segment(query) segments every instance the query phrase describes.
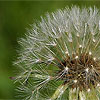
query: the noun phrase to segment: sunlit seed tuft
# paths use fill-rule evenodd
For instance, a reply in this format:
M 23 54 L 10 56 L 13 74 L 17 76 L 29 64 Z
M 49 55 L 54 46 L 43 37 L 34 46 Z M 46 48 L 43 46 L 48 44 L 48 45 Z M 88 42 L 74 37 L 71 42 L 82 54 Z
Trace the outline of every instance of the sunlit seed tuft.
M 95 56 L 94 59 L 93 57 L 94 61 L 96 60 Z
M 86 91 L 90 92 L 92 90 L 89 89 Z
M 82 48 L 82 45 L 79 45 L 79 48 Z
M 69 68 L 66 66 L 65 69 L 67 72 Z
M 90 68 L 86 68 L 85 70 L 88 74 L 89 69 Z
M 77 83 L 77 80 L 74 80 L 74 83 Z
M 100 87 L 100 84 L 98 82 L 97 87 Z
M 93 52 L 89 51 L 89 55 L 92 55 L 92 53 Z
M 76 56 L 75 59 L 78 59 L 78 56 Z

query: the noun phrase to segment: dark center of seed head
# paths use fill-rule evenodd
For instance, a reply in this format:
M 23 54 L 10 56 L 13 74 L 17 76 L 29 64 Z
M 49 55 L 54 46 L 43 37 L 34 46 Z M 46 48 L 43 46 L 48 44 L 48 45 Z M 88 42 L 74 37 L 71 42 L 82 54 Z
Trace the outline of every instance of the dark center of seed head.
M 81 90 L 86 89 L 86 90 L 91 88 L 91 86 L 96 87 L 97 85 L 98 83 L 99 85 L 100 79 L 100 63 L 96 58 L 92 56 L 91 52 L 87 53 L 83 53 L 79 55 L 74 55 L 71 57 L 69 57 L 69 56 L 65 59 L 59 64 L 58 65 L 58 66 L 60 70 L 58 74 L 58 77 L 65 82 L 63 83 L 66 84 L 68 83 L 71 84 L 71 86 L 70 84 L 71 88 L 79 88 Z

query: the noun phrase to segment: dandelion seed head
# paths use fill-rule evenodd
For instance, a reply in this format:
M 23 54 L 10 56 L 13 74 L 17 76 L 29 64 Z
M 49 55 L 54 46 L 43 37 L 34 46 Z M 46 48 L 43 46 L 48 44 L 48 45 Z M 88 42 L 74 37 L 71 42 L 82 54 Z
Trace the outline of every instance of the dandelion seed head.
M 28 97 L 24 100 L 28 100 L 31 98 L 35 100 L 38 100 L 37 97 L 40 99 L 41 98 L 48 100 L 53 100 L 58 98 L 62 98 L 67 88 L 71 89 L 68 91 L 74 90 L 74 89 L 78 91 L 78 93 L 87 92 L 85 93 L 92 91 L 92 87 L 95 89 L 98 85 L 100 81 L 100 58 L 100 45 L 100 14 L 98 9 L 94 7 L 95 8 L 80 8 L 76 6 L 74 6 L 70 8 L 68 7 L 62 10 L 58 10 L 55 12 L 50 14 L 46 14 L 46 18 L 41 17 L 41 21 L 37 23 L 32 25 L 32 29 L 27 30 L 26 38 L 24 38 L 20 39 L 19 43 L 21 46 L 21 50 L 19 51 L 19 55 L 18 59 L 15 63 L 21 70 L 19 71 L 22 71 L 15 80 L 18 81 L 22 84 L 26 86 L 23 88 L 19 90 L 23 91 L 28 94 Z M 49 93 L 47 92 L 49 91 L 53 91 L 54 95 Z M 60 86 L 59 87 L 60 82 L 62 82 Z M 60 99 L 63 100 L 65 99 Z

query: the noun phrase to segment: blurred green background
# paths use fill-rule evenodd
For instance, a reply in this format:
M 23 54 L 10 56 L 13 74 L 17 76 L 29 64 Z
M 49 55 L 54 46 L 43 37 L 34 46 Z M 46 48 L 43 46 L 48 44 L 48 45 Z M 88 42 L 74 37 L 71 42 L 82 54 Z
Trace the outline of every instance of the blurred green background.
M 86 6 L 86 7 L 90 6 L 94 6 L 94 5 L 98 8 L 100 8 L 100 2 L 98 1 L 83 1 L 78 0 L 76 1 L 0 1 L 0 100 L 9 99 L 9 100 L 13 99 L 14 100 L 15 93 L 14 88 L 15 90 L 15 85 L 14 85 L 12 80 L 9 79 L 10 76 L 14 76 L 14 67 L 12 64 L 12 63 L 16 58 L 17 53 L 16 50 L 19 49 L 19 44 L 18 46 L 17 40 L 25 34 L 26 30 L 26 28 L 29 28 L 29 24 L 31 24 L 37 21 L 38 20 L 40 20 L 40 16 L 44 16 L 46 12 L 50 12 L 54 11 L 59 8 L 64 8 L 68 5 L 69 6 L 73 5 Z

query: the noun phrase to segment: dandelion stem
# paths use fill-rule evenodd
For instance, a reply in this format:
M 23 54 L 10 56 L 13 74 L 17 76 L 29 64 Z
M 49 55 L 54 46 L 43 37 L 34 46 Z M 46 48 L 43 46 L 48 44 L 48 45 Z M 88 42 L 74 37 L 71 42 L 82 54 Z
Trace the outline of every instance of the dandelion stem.
M 60 85 L 56 90 L 52 97 L 51 96 L 50 100 L 54 100 L 60 97 L 63 93 L 68 87 L 68 84 L 64 84 L 66 85 Z

